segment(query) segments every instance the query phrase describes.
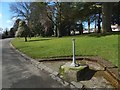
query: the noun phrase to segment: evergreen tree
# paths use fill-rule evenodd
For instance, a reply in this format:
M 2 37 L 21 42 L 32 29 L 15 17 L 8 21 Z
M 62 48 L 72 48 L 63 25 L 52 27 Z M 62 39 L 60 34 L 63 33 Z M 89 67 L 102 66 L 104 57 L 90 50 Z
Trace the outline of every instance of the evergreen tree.
M 16 32 L 16 36 L 19 37 L 24 37 L 25 38 L 25 42 L 27 42 L 27 37 L 29 36 L 30 32 L 29 28 L 25 22 L 26 21 L 20 21 L 19 24 L 18 31 Z

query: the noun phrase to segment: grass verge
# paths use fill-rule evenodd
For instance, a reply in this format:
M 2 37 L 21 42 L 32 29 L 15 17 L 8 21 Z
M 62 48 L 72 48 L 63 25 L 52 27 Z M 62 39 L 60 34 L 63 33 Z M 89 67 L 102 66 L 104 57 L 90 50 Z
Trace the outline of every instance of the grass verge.
M 84 36 L 75 36 L 67 37 L 57 38 L 53 37 L 49 38 L 33 37 L 32 39 L 28 39 L 28 42 L 24 42 L 24 38 L 16 38 L 12 40 L 12 44 L 18 49 L 29 56 L 36 59 L 43 58 L 55 57 L 60 56 L 67 56 L 72 55 L 72 38 L 75 38 L 76 40 L 76 55 L 86 55 L 84 56 L 93 55 L 98 56 L 110 61 L 111 62 L 115 65 L 119 66 L 118 65 L 118 35 L 110 35 L 98 37 L 90 36 L 82 35 Z

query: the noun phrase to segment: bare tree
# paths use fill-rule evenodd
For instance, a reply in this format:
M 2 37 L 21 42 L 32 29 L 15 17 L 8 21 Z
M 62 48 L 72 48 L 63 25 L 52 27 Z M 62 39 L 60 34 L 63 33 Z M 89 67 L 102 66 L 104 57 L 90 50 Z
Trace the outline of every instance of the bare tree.
M 27 21 L 28 26 L 29 26 L 30 12 L 30 3 L 26 2 L 18 2 L 10 4 L 10 9 L 13 13 L 13 14 L 12 18 L 17 17 L 23 18 L 23 19 Z

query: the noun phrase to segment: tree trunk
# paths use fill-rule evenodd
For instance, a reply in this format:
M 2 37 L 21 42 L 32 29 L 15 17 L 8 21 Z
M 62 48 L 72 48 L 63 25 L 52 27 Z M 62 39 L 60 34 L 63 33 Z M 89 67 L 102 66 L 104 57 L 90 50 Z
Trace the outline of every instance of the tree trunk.
M 54 36 L 57 37 L 57 27 L 58 26 L 54 25 Z
M 95 22 L 95 34 L 96 32 L 96 25 L 97 27 L 96 23 L 96 19 Z
M 63 36 L 61 34 L 61 3 L 59 3 L 58 13 L 59 13 L 58 17 L 57 21 L 58 19 L 57 26 L 57 36 L 59 37 Z
M 70 31 L 71 27 L 71 23 L 70 25 L 69 23 L 67 31 L 67 35 L 70 36 L 70 33 L 71 29 Z
M 61 31 L 59 26 L 57 29 L 57 37 L 61 37 Z
M 88 33 L 90 33 L 90 19 L 88 19 Z
M 111 26 L 111 21 L 112 9 L 113 3 L 111 2 L 103 2 L 102 7 L 102 25 L 103 33 L 110 32 L 112 31 Z
M 101 29 L 100 22 L 101 22 L 100 20 L 101 18 L 100 17 L 101 15 L 99 11 L 98 22 L 98 29 L 97 33 L 101 33 Z
M 25 36 L 25 42 L 27 42 L 27 36 Z
M 96 14 L 94 15 L 95 19 L 94 22 L 95 20 L 94 32 L 96 33 L 97 32 L 96 27 L 97 29 L 97 20 L 96 22 L 97 18 Z
M 56 13 L 57 11 L 56 18 L 56 23 L 55 36 L 60 37 L 61 37 L 61 3 L 59 2 L 57 2 L 57 8 L 56 6 L 57 10 Z
M 117 24 L 120 25 L 120 2 L 118 2 L 117 11 Z

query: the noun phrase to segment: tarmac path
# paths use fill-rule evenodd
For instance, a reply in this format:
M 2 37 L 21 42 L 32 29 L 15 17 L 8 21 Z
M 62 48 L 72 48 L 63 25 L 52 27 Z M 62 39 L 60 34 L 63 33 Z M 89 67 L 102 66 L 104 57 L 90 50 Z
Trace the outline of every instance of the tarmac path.
M 2 39 L 4 40 L 0 40 L 0 44 L 2 44 L 2 47 L 0 47 L 0 50 L 2 50 L 2 88 L 60 88 L 64 88 L 64 86 L 58 82 L 52 79 L 47 72 L 44 71 L 37 68 L 30 63 L 29 60 L 26 60 L 19 54 L 14 50 L 11 48 L 9 44 L 11 39 Z M 1 89 L 3 90 L 5 89 Z

